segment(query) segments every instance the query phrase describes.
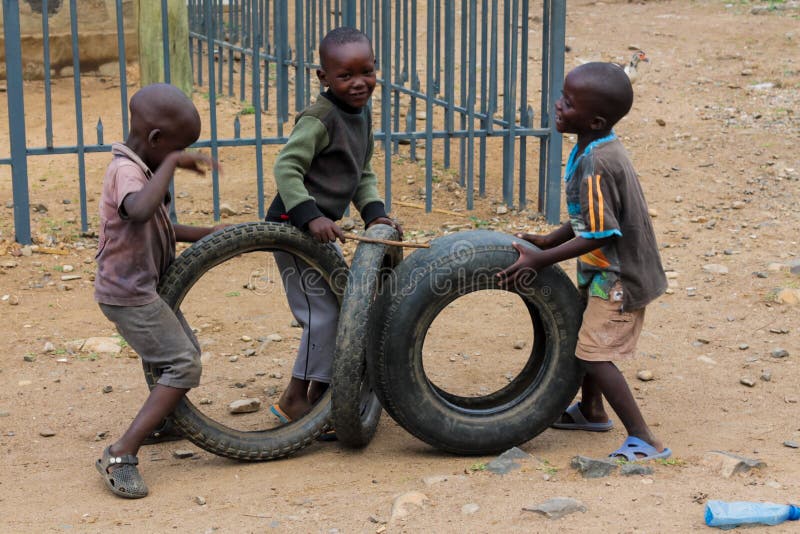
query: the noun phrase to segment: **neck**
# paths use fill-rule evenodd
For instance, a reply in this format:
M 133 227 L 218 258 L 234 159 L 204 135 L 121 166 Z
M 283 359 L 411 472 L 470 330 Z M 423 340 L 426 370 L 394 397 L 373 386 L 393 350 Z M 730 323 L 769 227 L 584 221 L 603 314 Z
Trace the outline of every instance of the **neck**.
M 125 145 L 140 157 L 147 166 L 152 169 L 151 163 L 147 159 L 144 155 L 146 151 L 147 144 L 146 141 L 139 138 L 133 135 L 129 135 L 128 139 L 125 141 Z
M 592 131 L 587 133 L 581 134 L 578 137 L 577 144 L 579 153 L 583 153 L 587 146 L 593 142 L 606 136 L 610 135 L 612 130 L 608 129 L 609 130 L 596 131 Z

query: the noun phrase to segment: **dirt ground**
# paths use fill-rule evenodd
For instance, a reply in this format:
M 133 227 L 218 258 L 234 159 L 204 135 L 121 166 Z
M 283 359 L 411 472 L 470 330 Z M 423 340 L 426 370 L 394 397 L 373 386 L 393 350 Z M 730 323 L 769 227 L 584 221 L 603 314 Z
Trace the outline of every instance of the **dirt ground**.
M 350 451 L 335 443 L 316 443 L 285 460 L 245 464 L 214 456 L 184 441 L 142 448 L 140 467 L 152 493 L 146 499 L 131 502 L 112 496 L 91 465 L 103 449 L 123 432 L 147 393 L 136 356 L 126 347 L 117 355 L 74 352 L 74 340 L 115 333 L 91 298 L 96 239 L 78 236 L 79 208 L 73 158 L 31 158 L 31 203 L 49 208 L 32 215 L 39 249 L 26 256 L 14 245 L 12 209 L 0 219 L 0 289 L 3 324 L 0 343 L 0 530 L 7 532 L 166 532 L 683 532 L 703 529 L 703 504 L 707 499 L 797 502 L 800 491 L 800 384 L 797 291 L 800 278 L 789 270 L 798 263 L 800 96 L 798 9 L 751 10 L 768 4 L 677 1 L 612 3 L 578 1 L 568 5 L 568 68 L 588 59 L 627 60 L 633 48 L 643 48 L 652 61 L 641 66 L 633 112 L 617 127 L 641 176 L 671 284 L 670 292 L 649 307 L 637 359 L 621 364 L 648 421 L 674 453 L 670 461 L 653 463 L 653 474 L 584 479 L 569 466 L 574 455 L 604 457 L 626 437 L 616 417 L 613 431 L 603 434 L 549 430 L 520 447 L 532 457 L 503 477 L 484 470 L 491 457 L 460 457 L 441 453 L 412 437 L 385 415 L 373 442 L 364 450 Z M 236 425 L 261 424 L 290 373 L 297 338 L 268 257 L 253 256 L 214 271 L 187 296 L 187 314 L 203 342 L 208 371 L 203 383 L 221 397 L 208 406 L 225 418 L 225 403 L 244 395 L 260 397 L 262 411 L 237 420 Z M 461 393 L 496 388 L 518 364 L 521 352 L 511 347 L 530 327 L 518 324 L 520 303 L 496 294 L 450 307 L 431 332 L 431 375 Z M 498 186 L 467 217 L 424 212 L 398 205 L 395 210 L 412 238 L 441 233 L 447 225 L 486 226 L 503 232 L 546 229 L 531 211 L 497 214 Z M 241 153 L 223 151 L 223 199 L 239 212 L 227 221 L 255 220 L 255 187 Z M 181 221 L 211 224 L 209 179 L 181 174 L 175 180 Z M 726 478 L 704 458 L 715 449 L 763 460 L 766 466 Z M 395 198 L 415 202 L 425 169 L 397 157 Z M 553 521 L 522 508 L 559 496 L 579 499 L 587 510 Z M 120 107 L 113 81 L 88 78 L 82 83 L 89 110 Z M 89 209 L 94 224 L 105 154 L 87 161 Z M 70 122 L 72 80 L 56 81 L 56 126 Z M 437 207 L 460 208 L 464 193 L 446 190 L 450 176 L 445 172 L 437 190 Z M 409 491 L 425 494 L 405 517 L 391 517 L 394 498 Z M 36 124 L 41 86 L 31 82 L 25 92 Z M 0 167 L 0 201 L 11 201 L 9 168 Z M 174 458 L 177 449 L 195 451 L 191 459 Z M 770 532 L 791 532 L 796 526 L 771 526 Z M 640 370 L 651 371 L 653 380 L 636 379 Z M 276 332 L 282 342 L 258 342 Z M 565 156 L 575 139 L 566 138 Z

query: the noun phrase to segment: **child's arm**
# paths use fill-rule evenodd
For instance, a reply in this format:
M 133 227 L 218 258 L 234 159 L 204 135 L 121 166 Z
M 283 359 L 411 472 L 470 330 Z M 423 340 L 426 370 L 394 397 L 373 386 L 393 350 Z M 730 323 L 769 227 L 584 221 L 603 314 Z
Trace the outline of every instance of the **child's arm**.
M 515 236 L 533 244 L 543 250 L 549 249 L 560 245 L 567 242 L 575 236 L 571 222 L 567 222 L 549 234 L 544 235 L 524 233 L 519 233 Z
M 597 239 L 591 238 L 577 237 L 553 248 L 536 252 L 526 247 L 522 247 L 517 243 L 511 244 L 519 253 L 519 257 L 516 262 L 504 270 L 497 274 L 500 285 L 511 285 L 519 279 L 523 280 L 531 275 L 535 275 L 538 270 L 562 261 L 580 256 L 586 253 L 605 246 L 617 236 L 611 236 Z
M 176 224 L 174 227 L 176 237 L 176 241 L 181 242 L 194 242 L 199 240 L 209 234 L 229 226 L 228 224 L 221 224 L 210 227 L 205 227 L 182 225 Z
M 144 222 L 150 219 L 163 201 L 176 168 L 182 168 L 201 174 L 205 173 L 204 166 L 217 166 L 216 162 L 204 154 L 192 152 L 176 151 L 167 155 L 164 160 L 144 187 L 137 192 L 126 195 L 122 203 L 122 215 L 132 222 Z

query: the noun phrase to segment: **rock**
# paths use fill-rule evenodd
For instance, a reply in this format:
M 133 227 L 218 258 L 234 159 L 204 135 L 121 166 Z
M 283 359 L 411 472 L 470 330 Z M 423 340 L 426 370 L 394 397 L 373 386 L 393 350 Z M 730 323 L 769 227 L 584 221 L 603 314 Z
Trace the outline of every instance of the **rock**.
M 191 458 L 195 455 L 194 451 L 190 450 L 182 449 L 177 449 L 172 452 L 173 457 L 177 459 L 186 459 Z
M 261 401 L 256 398 L 248 398 L 234 401 L 229 404 L 228 409 L 229 413 L 233 414 L 250 413 L 258 411 L 261 406 Z
M 246 357 L 250 357 L 255 356 L 257 352 L 256 349 L 251 348 L 244 350 L 243 355 Z
M 735 474 L 747 472 L 753 469 L 760 469 L 766 467 L 766 463 L 759 459 L 752 459 L 744 457 L 731 453 L 723 451 L 709 451 L 704 458 L 704 463 L 716 471 L 725 478 L 729 478 Z
M 111 385 L 107 385 L 102 388 L 102 393 L 106 394 L 109 393 L 113 392 L 113 386 Z
M 710 365 L 716 365 L 717 363 L 715 360 L 707 356 L 703 355 L 702 355 L 697 358 L 697 360 Z
M 795 441 L 788 440 L 783 442 L 783 445 L 789 448 L 797 449 L 800 448 L 800 444 L 799 443 Z
M 56 435 L 56 432 L 51 429 L 47 428 L 45 429 L 41 429 L 38 434 L 42 437 L 52 437 Z
M 495 474 L 502 475 L 506 474 L 509 472 L 520 468 L 520 464 L 515 462 L 514 460 L 530 459 L 530 455 L 529 455 L 517 447 L 513 447 L 489 462 L 486 466 L 487 470 Z
M 202 496 L 195 496 L 194 501 L 197 504 L 201 506 L 207 505 L 206 504 L 206 499 Z
M 219 212 L 221 217 L 228 217 L 238 215 L 238 213 L 233 207 L 226 203 L 222 203 L 219 208 Z
M 229 357 L 229 362 L 234 363 L 238 361 L 239 359 L 240 358 L 236 355 L 234 355 Z
M 290 326 L 293 328 L 300 328 L 301 326 L 299 322 L 295 319 L 292 319 Z
M 346 218 L 342 220 L 341 224 L 341 228 L 346 231 L 350 231 L 354 229 L 356 225 L 354 220 L 351 218 Z
M 771 356 L 774 358 L 784 358 L 789 356 L 789 352 L 785 349 L 781 348 L 777 348 L 771 351 Z
M 542 503 L 531 506 L 526 506 L 521 509 L 527 511 L 538 513 L 550 519 L 557 519 L 576 512 L 587 512 L 586 506 L 578 500 L 566 497 L 556 497 Z
M 56 348 L 52 342 L 46 342 L 42 350 L 42 353 L 50 353 L 55 352 Z
M 579 455 L 572 458 L 570 465 L 579 472 L 581 473 L 584 478 L 601 478 L 609 475 L 619 467 L 616 461 L 608 459 L 595 459 Z
M 783 288 L 778 291 L 775 297 L 775 300 L 780 303 L 791 305 L 795 305 L 800 304 L 800 289 L 788 288 Z
M 244 335 L 240 337 L 243 342 L 250 342 L 254 339 L 253 338 L 247 335 Z
M 31 257 L 33 254 L 33 250 L 31 246 L 30 245 L 26 245 L 21 248 L 21 253 L 23 257 Z
M 470 503 L 463 505 L 461 509 L 461 513 L 465 515 L 471 515 L 479 511 L 480 507 L 478 504 L 474 503 Z
M 788 270 L 786 265 L 776 262 L 772 262 L 767 265 L 767 271 L 772 272 L 778 272 L 786 270 Z
M 516 340 L 513 345 L 513 348 L 519 350 L 523 349 L 526 345 L 527 342 L 524 340 Z
M 82 276 L 80 275 L 63 275 L 59 278 L 63 281 L 72 281 L 77 280 L 82 278 Z
M 282 336 L 276 333 L 272 333 L 274 334 L 269 334 L 266 338 L 267 341 L 274 342 L 280 342 L 283 340 Z
M 645 382 L 650 381 L 654 379 L 654 374 L 652 371 L 648 370 L 639 370 L 636 375 L 639 380 Z
M 67 264 L 61 266 L 61 268 L 63 273 L 69 273 L 74 271 L 74 266 Z
M 403 519 L 409 515 L 409 506 L 423 507 L 429 501 L 428 497 L 423 493 L 415 491 L 411 491 L 402 494 L 396 497 L 392 505 L 391 515 L 389 521 L 392 522 Z
M 501 205 L 496 208 L 496 213 L 499 215 L 503 215 L 508 213 L 508 211 L 509 211 L 507 206 Z
M 717 274 L 728 274 L 729 270 L 726 266 L 719 264 L 707 264 L 703 266 L 703 270 L 710 273 Z
M 654 208 L 649 208 L 648 211 L 649 216 L 652 218 L 656 218 L 658 217 L 658 213 L 656 209 Z
M 80 352 L 107 354 L 119 354 L 121 351 L 121 347 L 117 338 L 109 337 L 90 337 L 84 341 L 80 348 Z
M 649 475 L 653 474 L 654 470 L 651 466 L 638 463 L 633 463 L 629 462 L 622 465 L 620 470 L 621 474 L 625 476 L 640 475 Z
M 20 301 L 19 297 L 16 295 L 11 295 L 8 300 L 9 305 L 14 306 L 15 306 L 19 305 Z
M 36 360 L 35 356 L 28 354 L 27 354 L 23 356 L 23 361 L 28 362 L 35 362 Z
M 769 370 L 762 370 L 760 377 L 761 380 L 767 382 L 771 381 L 772 375 L 771 371 Z
M 749 347 L 750 346 L 746 343 L 742 343 L 738 346 L 739 350 L 747 350 Z
M 752 378 L 748 377 L 743 377 L 739 379 L 740 384 L 744 385 L 748 387 L 754 387 L 756 383 Z

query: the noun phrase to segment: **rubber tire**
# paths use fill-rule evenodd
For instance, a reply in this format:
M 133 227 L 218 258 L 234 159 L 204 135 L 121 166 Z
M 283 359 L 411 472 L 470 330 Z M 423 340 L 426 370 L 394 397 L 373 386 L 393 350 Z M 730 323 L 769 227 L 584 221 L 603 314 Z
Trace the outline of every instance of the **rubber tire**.
M 511 244 L 515 242 L 535 248 L 528 243 L 507 234 L 479 230 L 456 233 L 433 241 L 430 248 L 413 253 L 395 269 L 396 288 L 383 292 L 379 309 L 381 313 L 380 334 L 375 336 L 374 358 L 368 360 L 375 390 L 385 409 L 399 424 L 413 435 L 435 447 L 456 454 L 479 455 L 496 453 L 528 441 L 543 431 L 561 415 L 577 392 L 583 374 L 574 351 L 583 311 L 578 291 L 565 273 L 556 266 L 543 269 L 528 287 L 513 289 L 528 306 L 534 323 L 539 325 L 528 362 L 518 376 L 502 389 L 484 397 L 461 397 L 447 393 L 429 381 L 423 369 L 422 348 L 427 331 L 437 315 L 456 298 L 478 290 L 500 290 L 495 274 L 516 261 L 518 254 Z
M 322 245 L 291 225 L 266 222 L 252 222 L 231 226 L 207 236 L 186 249 L 171 265 L 159 285 L 159 294 L 174 310 L 178 310 L 185 296 L 199 279 L 213 267 L 242 254 L 255 251 L 284 251 L 296 255 L 321 272 L 341 302 L 347 279 L 348 267 L 333 245 Z M 191 442 L 205 450 L 218 455 L 239 460 L 258 461 L 282 458 L 310 444 L 329 427 L 330 411 L 330 393 L 326 392 L 307 415 L 288 424 L 262 431 L 242 431 L 231 428 L 208 417 L 185 396 L 172 414 L 174 422 Z M 156 384 L 160 373 L 156 367 L 145 365 L 145 377 L 150 388 Z
M 373 391 L 367 372 L 366 360 L 372 356 L 368 354 L 368 338 L 374 330 L 377 298 L 383 281 L 402 260 L 403 256 L 402 248 L 380 244 L 361 242 L 357 247 L 350 266 L 348 282 L 343 298 L 337 334 L 336 347 L 333 363 L 331 395 L 332 399 L 331 421 L 339 440 L 343 445 L 353 448 L 362 448 L 371 441 L 376 431 L 382 410 L 379 400 Z M 378 239 L 398 240 L 398 232 L 388 225 L 377 224 L 366 230 L 365 236 Z

